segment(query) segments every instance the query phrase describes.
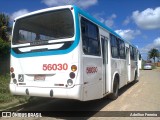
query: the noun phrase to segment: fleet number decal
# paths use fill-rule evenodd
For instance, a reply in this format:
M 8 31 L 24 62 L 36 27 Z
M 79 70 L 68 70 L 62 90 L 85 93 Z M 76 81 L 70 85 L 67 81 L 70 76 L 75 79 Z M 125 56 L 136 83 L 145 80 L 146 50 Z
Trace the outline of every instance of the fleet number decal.
M 43 70 L 45 71 L 49 70 L 48 71 L 54 70 L 53 71 L 59 70 L 59 71 L 63 70 L 67 70 L 68 68 L 68 64 L 66 63 L 62 64 L 43 64 Z
M 97 67 L 87 67 L 86 70 L 87 75 L 88 74 L 93 73 L 97 73 L 98 69 Z

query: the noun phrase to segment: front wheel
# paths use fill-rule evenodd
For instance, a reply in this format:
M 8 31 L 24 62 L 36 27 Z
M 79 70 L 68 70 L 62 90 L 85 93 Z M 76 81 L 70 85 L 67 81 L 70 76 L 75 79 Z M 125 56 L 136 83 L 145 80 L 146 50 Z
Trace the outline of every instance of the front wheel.
M 118 79 L 116 77 L 113 84 L 113 94 L 112 92 L 109 96 L 110 99 L 114 100 L 118 98 L 119 84 Z

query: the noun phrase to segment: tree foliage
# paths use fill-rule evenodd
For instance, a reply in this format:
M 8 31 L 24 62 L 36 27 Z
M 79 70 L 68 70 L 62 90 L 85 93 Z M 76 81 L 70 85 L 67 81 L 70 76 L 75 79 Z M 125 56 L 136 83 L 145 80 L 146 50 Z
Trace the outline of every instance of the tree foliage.
M 0 58 L 9 57 L 10 49 L 10 43 L 5 41 L 3 41 L 0 37 Z
M 5 15 L 4 13 L 0 13 L 0 59 L 5 58 L 3 57 L 8 57 L 10 52 L 10 48 L 9 35 L 10 30 L 11 32 L 11 27 L 9 25 L 9 16 Z
M 9 41 L 9 32 L 11 31 L 11 27 L 9 25 L 9 16 L 4 14 L 5 13 L 0 13 L 0 38 L 5 41 Z
M 4 13 L 0 13 L 0 74 L 2 75 L 8 73 L 9 73 L 9 69 L 10 57 L 10 45 L 9 36 L 10 38 L 9 34 L 11 30 L 11 26 L 10 28 L 9 23 L 10 19 L 9 21 L 9 16 L 5 15 Z
M 155 59 L 158 58 L 159 59 L 160 52 L 158 51 L 159 50 L 154 48 L 152 49 L 148 52 L 148 58 L 151 59 L 153 58 L 155 64 Z

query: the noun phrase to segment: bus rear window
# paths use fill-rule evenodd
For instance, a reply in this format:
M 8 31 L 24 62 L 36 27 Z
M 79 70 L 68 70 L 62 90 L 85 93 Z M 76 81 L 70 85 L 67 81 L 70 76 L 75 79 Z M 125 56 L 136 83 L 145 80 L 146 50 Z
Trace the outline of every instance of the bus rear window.
M 74 36 L 74 26 L 73 17 L 71 11 L 69 9 L 65 9 L 61 10 L 53 11 L 41 13 L 34 15 L 29 16 L 21 19 L 17 20 L 15 25 L 13 37 L 13 44 L 18 44 L 31 43 L 35 41 L 55 40 L 58 39 L 70 38 Z

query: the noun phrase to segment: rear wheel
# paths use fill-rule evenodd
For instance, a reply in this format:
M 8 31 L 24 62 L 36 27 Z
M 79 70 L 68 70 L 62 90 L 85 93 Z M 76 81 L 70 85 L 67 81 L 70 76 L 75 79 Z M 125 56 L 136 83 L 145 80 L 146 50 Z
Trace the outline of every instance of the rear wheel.
M 114 100 L 118 98 L 119 84 L 118 78 L 116 77 L 115 77 L 113 85 L 113 94 L 112 92 L 109 96 L 110 99 Z
M 137 76 L 137 71 L 135 71 L 134 82 L 136 81 L 138 77 Z

